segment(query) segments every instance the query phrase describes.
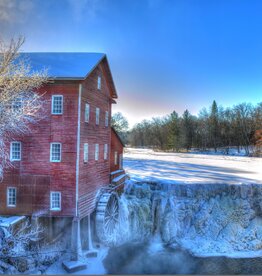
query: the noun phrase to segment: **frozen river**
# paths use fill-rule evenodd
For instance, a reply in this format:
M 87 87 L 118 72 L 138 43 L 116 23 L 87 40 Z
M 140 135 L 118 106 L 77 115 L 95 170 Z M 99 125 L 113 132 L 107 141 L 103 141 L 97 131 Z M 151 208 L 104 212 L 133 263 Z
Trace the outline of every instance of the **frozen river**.
M 125 169 L 133 180 L 156 181 L 171 183 L 216 183 L 235 184 L 262 183 L 262 158 L 238 156 L 209 155 L 205 154 L 177 153 L 173 153 L 155 152 L 151 150 L 143 149 L 137 149 L 127 148 L 124 157 L 124 167 Z

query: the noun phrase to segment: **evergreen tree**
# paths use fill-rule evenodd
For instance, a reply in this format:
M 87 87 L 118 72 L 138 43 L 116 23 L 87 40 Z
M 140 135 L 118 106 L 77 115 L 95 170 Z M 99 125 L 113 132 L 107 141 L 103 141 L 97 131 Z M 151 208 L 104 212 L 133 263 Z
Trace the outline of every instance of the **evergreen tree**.
M 193 126 L 193 120 L 192 116 L 189 112 L 188 110 L 185 110 L 184 114 L 183 112 L 182 123 L 182 127 L 183 147 L 187 149 L 187 152 L 192 146 L 194 133 Z
M 181 146 L 181 133 L 180 122 L 178 114 L 174 111 L 170 114 L 169 118 L 168 127 L 168 136 L 167 134 L 168 140 L 168 147 L 172 149 L 173 151 L 177 151 L 178 152 Z
M 217 151 L 218 144 L 219 138 L 219 116 L 217 104 L 215 100 L 214 100 L 211 107 L 210 121 L 209 119 L 210 125 L 210 137 L 213 148 L 214 147 L 216 153 Z

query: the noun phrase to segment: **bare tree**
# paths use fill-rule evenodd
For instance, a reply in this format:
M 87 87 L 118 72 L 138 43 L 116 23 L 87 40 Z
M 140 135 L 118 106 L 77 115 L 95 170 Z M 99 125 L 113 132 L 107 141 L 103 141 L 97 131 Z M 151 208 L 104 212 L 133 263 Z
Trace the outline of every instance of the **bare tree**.
M 43 226 L 36 222 L 32 224 L 28 221 L 29 219 L 23 222 L 19 228 L 13 231 L 12 228 L 2 229 L 2 231 L 5 230 L 0 240 L 1 247 L 0 250 L 0 268 L 2 269 L 2 273 L 15 273 L 24 272 L 35 266 L 39 259 L 38 253 L 41 249 L 37 246 L 43 238 L 43 234 L 46 230 Z
M 12 39 L 7 45 L 3 40 L 0 39 L 0 181 L 3 176 L 3 169 L 10 164 L 7 147 L 10 141 L 17 135 L 25 134 L 30 131 L 30 126 L 42 118 L 41 111 L 43 111 L 43 98 L 37 91 L 47 80 L 47 75 L 46 71 L 37 72 L 33 72 L 28 61 L 19 55 L 19 51 L 24 42 L 24 38 L 21 37 L 17 40 Z
M 128 132 L 129 124 L 127 120 L 122 114 L 121 112 L 114 113 L 111 119 L 111 125 L 115 130 L 118 134 L 124 143 L 127 144 L 128 140 L 127 138 Z

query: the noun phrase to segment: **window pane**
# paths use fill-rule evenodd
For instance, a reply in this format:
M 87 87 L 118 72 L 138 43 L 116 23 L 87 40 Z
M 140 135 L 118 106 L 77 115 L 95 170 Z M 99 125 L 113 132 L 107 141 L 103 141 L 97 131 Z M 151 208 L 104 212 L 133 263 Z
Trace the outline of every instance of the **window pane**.
M 8 195 L 7 202 L 8 206 L 16 206 L 16 189 L 14 188 L 8 188 L 8 190 L 7 197 Z
M 52 143 L 51 146 L 51 161 L 56 162 L 60 162 L 61 160 L 61 144 L 59 143 Z
M 59 192 L 51 192 L 51 209 L 60 210 L 61 208 L 61 193 Z
M 115 165 L 117 165 L 117 162 L 118 160 L 117 161 L 118 157 L 117 159 L 118 155 L 117 151 L 115 151 L 114 158 L 115 163 L 114 161 Z
M 19 142 L 12 142 L 11 145 L 11 160 L 21 160 L 21 143 Z
M 96 125 L 99 125 L 99 122 L 100 110 L 99 108 L 96 108 Z
M 104 146 L 104 158 L 106 161 L 108 154 L 108 146 L 106 143 Z
M 89 104 L 86 104 L 85 107 L 85 122 L 89 122 L 89 118 L 90 108 Z
M 99 157 L 99 144 L 95 144 L 95 160 L 97 161 Z
M 52 99 L 52 114 L 62 114 L 63 110 L 63 97 L 59 95 L 60 96 L 53 96 Z
M 88 160 L 88 143 L 84 143 L 84 162 L 87 162 Z
M 97 87 L 100 91 L 101 87 L 101 78 L 102 77 L 98 76 L 97 83 Z
M 108 111 L 106 111 L 105 116 L 105 126 L 108 127 Z
M 22 99 L 23 98 L 19 97 L 15 99 L 12 104 L 12 108 L 13 112 L 21 112 L 22 110 Z

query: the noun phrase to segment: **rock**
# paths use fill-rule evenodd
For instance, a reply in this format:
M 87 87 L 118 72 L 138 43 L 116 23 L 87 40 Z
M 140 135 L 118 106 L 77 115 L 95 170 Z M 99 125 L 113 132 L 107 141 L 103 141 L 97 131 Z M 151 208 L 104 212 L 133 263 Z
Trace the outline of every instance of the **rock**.
M 98 251 L 89 251 L 84 255 L 88 258 L 96 258 L 98 255 Z
M 10 265 L 5 262 L 1 260 L 0 261 L 0 268 L 5 269 L 6 270 L 10 268 Z
M 83 270 L 87 268 L 87 265 L 85 263 L 78 261 L 63 261 L 62 266 L 68 273 L 73 273 Z
M 18 258 L 12 262 L 12 263 L 17 270 L 22 273 L 26 272 L 29 268 L 29 263 L 27 259 L 28 258 L 21 257 L 19 258 Z

